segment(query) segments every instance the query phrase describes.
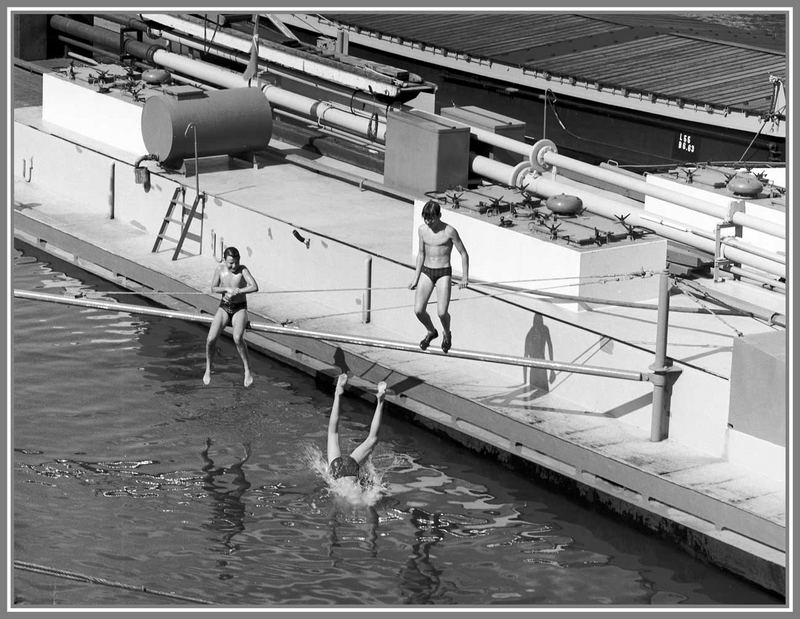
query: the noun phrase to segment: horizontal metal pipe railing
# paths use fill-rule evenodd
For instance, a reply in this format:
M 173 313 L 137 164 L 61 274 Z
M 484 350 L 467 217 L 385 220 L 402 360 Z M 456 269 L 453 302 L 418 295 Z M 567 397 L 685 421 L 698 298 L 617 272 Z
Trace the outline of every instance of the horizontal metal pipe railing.
M 452 349 L 447 353 L 433 349 L 421 350 L 418 345 L 403 342 L 305 330 L 260 322 L 249 321 L 249 330 L 287 336 L 313 339 L 432 355 L 438 355 L 500 364 L 520 366 L 635 381 L 650 381 L 649 373 L 635 371 L 559 362 L 473 351 Z M 15 289 L 13 295 L 17 298 L 58 303 L 113 311 L 181 319 L 194 322 L 211 323 L 213 316 L 158 308 L 89 299 L 80 297 L 69 297 Z

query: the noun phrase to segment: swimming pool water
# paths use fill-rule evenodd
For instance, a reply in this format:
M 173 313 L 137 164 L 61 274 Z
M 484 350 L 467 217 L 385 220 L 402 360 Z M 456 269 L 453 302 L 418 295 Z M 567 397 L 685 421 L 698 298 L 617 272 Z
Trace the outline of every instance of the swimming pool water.
M 241 365 L 230 339 L 223 339 L 212 385 L 202 386 L 205 327 L 174 320 L 17 299 L 13 300 L 12 384 L 12 478 L 13 606 L 145 608 L 186 605 L 193 599 L 233 608 L 426 605 L 488 605 L 547 606 L 783 604 L 783 600 L 722 571 L 694 559 L 669 544 L 581 504 L 407 420 L 387 406 L 381 439 L 372 459 L 386 492 L 373 507 L 353 507 L 335 498 L 316 468 L 324 447 L 333 387 L 251 351 L 255 383 L 249 390 L 241 387 Z M 115 286 L 19 243 L 13 253 L 13 288 L 142 302 L 138 297 L 108 294 Z M 341 428 L 343 450 L 356 445 L 366 434 L 374 408 L 369 402 L 344 395 Z M 72 572 L 92 577 L 94 583 L 68 579 Z M 31 572 L 30 565 L 47 567 L 48 573 Z

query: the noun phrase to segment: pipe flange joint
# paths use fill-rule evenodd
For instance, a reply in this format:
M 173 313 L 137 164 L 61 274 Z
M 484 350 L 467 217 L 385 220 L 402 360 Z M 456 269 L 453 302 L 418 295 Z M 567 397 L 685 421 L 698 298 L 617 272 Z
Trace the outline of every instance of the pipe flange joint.
M 511 173 L 510 179 L 511 181 L 510 185 L 514 187 L 522 187 L 522 181 L 530 170 L 530 163 L 527 161 L 523 161 L 516 165 L 513 169 Z
M 557 153 L 557 147 L 550 139 L 543 139 L 536 142 L 532 147 L 529 158 L 531 168 L 538 172 L 543 173 L 550 170 L 553 166 L 544 161 L 544 155 L 549 152 Z

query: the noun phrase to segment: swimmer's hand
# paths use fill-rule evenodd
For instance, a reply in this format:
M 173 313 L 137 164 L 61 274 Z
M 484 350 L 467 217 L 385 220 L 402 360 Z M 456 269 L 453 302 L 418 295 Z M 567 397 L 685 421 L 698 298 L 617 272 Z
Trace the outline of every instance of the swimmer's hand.
M 417 285 L 417 281 L 414 281 L 410 283 L 408 287 L 411 290 L 415 290 Z
M 463 289 L 468 287 L 469 283 L 469 282 L 468 278 L 461 278 L 459 285 L 458 284 L 459 289 Z

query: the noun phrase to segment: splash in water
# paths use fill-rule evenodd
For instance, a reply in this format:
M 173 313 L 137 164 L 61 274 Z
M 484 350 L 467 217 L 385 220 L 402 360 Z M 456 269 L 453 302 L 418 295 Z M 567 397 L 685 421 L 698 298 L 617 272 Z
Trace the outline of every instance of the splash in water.
M 303 459 L 309 468 L 325 481 L 329 493 L 337 498 L 346 500 L 350 505 L 368 507 L 376 505 L 385 494 L 386 488 L 382 480 L 382 472 L 376 470 L 370 457 L 360 465 L 360 476 L 357 481 L 350 477 L 345 477 L 334 479 L 330 474 L 327 459 L 316 446 L 306 443 L 303 447 Z

